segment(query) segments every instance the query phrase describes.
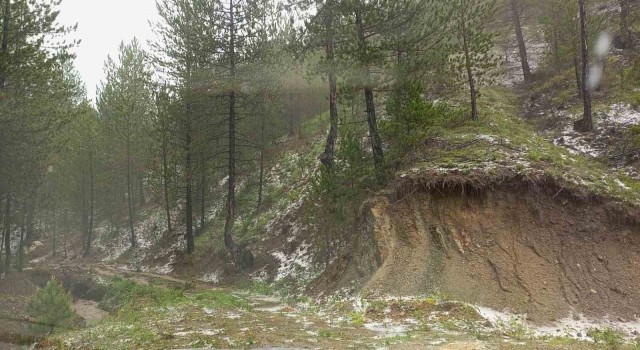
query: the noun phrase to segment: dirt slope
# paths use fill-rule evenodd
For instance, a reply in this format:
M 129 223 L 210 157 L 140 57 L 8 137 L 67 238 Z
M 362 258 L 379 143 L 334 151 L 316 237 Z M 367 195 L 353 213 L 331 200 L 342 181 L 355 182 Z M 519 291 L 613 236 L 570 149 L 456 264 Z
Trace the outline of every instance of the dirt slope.
M 337 262 L 319 283 L 333 280 L 335 289 L 349 286 L 362 287 L 366 294 L 414 295 L 440 292 L 448 297 L 498 309 L 528 314 L 532 321 L 542 323 L 580 313 L 594 317 L 636 318 L 640 304 L 640 226 L 635 221 L 637 211 L 601 199 L 581 200 L 553 184 L 537 184 L 514 177 L 484 188 L 465 184 L 432 183 L 428 188 L 415 179 L 402 179 L 391 195 L 378 197 L 364 206 L 357 236 L 350 256 Z

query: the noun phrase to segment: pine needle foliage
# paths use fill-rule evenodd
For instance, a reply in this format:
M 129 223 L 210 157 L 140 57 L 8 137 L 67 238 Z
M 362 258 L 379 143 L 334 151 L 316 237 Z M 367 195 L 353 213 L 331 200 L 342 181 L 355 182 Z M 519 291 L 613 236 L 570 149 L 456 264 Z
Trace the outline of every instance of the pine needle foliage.
M 70 293 L 66 292 L 62 284 L 54 277 L 48 282 L 44 288 L 39 288 L 33 296 L 29 300 L 27 306 L 27 313 L 37 321 L 32 325 L 34 332 L 45 334 L 50 334 L 58 327 L 65 325 L 75 317 L 75 313 L 72 308 L 72 298 Z

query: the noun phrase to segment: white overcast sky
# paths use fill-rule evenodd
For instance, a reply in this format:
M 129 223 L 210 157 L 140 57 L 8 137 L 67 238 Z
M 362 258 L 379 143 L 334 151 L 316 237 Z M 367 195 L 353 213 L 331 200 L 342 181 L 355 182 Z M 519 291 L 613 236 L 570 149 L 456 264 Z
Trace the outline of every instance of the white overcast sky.
M 94 101 L 96 87 L 104 76 L 104 63 L 108 54 L 115 59 L 118 54 L 118 49 L 121 42 L 129 42 L 136 36 L 145 48 L 148 39 L 153 39 L 154 35 L 148 23 L 149 19 L 156 22 L 158 18 L 155 6 L 155 0 L 63 0 L 60 9 L 59 22 L 66 25 L 78 24 L 78 29 L 71 37 L 82 40 L 79 47 L 75 49 L 76 57 L 75 65 L 85 82 L 89 99 Z

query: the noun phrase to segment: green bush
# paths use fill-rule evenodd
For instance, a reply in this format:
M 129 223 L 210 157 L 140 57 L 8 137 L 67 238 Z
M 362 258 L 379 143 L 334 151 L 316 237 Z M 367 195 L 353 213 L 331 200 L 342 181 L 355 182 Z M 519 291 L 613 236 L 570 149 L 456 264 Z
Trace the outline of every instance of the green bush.
M 629 132 L 630 137 L 631 141 L 632 144 L 635 148 L 640 149 L 640 124 L 630 127 Z
M 70 294 L 65 291 L 61 283 L 54 277 L 47 284 L 44 288 L 39 288 L 33 296 L 29 300 L 27 306 L 27 313 L 37 321 L 33 326 L 35 332 L 40 333 L 52 333 L 55 328 L 68 325 L 76 316 L 72 308 L 72 298 Z
M 605 345 L 609 349 L 613 350 L 621 348 L 624 343 L 624 334 L 618 330 L 608 327 L 603 329 L 598 329 L 594 328 L 587 330 L 587 335 L 593 339 L 595 343 Z
M 334 164 L 331 168 L 321 167 L 312 180 L 312 189 L 315 195 L 323 199 L 324 204 L 326 204 L 325 209 L 331 213 L 337 215 L 336 218 L 342 221 L 347 218 L 343 216 L 348 214 L 345 205 L 350 205 L 354 199 L 361 195 L 363 188 L 374 181 L 368 181 L 370 177 L 374 176 L 372 165 L 367 157 L 357 130 L 346 129 L 337 145 Z
M 393 89 L 386 104 L 386 110 L 390 118 L 381 121 L 381 129 L 384 140 L 388 141 L 392 148 L 390 152 L 394 153 L 394 158 L 401 156 L 429 135 L 437 132 L 440 128 L 449 126 L 457 120 L 464 118 L 464 111 L 453 108 L 445 103 L 427 101 L 424 97 L 423 89 L 420 82 L 409 80 L 400 83 Z
M 185 300 L 184 291 L 179 289 L 164 289 L 159 287 L 139 285 L 125 279 L 115 278 L 108 287 L 106 294 L 99 304 L 100 308 L 109 312 L 113 312 L 131 303 L 140 303 L 144 301 L 148 301 L 157 305 L 164 305 Z
M 629 96 L 629 103 L 633 108 L 637 108 L 640 107 L 640 93 L 634 93 Z
M 640 83 L 640 59 L 636 58 L 634 61 L 633 65 L 630 69 L 630 71 L 628 74 L 628 78 L 631 83 L 635 85 L 636 87 L 639 81 Z

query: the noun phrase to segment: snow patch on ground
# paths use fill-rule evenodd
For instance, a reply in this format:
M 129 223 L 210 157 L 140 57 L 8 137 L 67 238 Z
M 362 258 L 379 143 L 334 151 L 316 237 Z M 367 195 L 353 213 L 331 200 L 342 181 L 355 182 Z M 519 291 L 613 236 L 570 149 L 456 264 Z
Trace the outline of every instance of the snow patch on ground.
M 559 146 L 565 147 L 571 154 L 578 155 L 586 155 L 592 157 L 598 157 L 601 151 L 592 143 L 591 135 L 587 135 L 574 132 L 571 126 L 571 130 L 565 130 L 561 136 L 553 140 L 554 145 Z
M 503 61 L 501 65 L 504 72 L 503 75 L 497 78 L 497 83 L 502 86 L 508 87 L 512 87 L 524 81 L 524 76 L 519 54 L 519 49 L 517 45 L 512 45 L 500 53 L 503 59 Z M 543 35 L 542 33 L 537 33 L 538 38 L 531 38 L 526 42 L 528 62 L 532 73 L 535 73 L 538 69 L 545 55 L 549 49 L 547 44 L 541 39 Z M 515 33 L 509 38 L 509 43 L 516 43 Z
M 619 103 L 611 105 L 609 111 L 602 115 L 602 119 L 608 124 L 614 124 L 625 127 L 638 124 L 640 123 L 640 111 L 634 109 L 631 105 Z
M 312 265 L 312 258 L 308 249 L 312 246 L 308 243 L 304 242 L 297 247 L 297 248 L 293 253 L 289 254 L 279 251 L 274 251 L 270 254 L 279 261 L 279 265 L 277 274 L 274 281 L 278 281 L 288 277 L 296 278 L 299 277 L 310 277 L 310 268 Z
M 393 337 L 405 335 L 407 331 L 409 331 L 411 327 L 406 324 L 397 322 L 390 319 L 386 319 L 380 322 L 375 322 L 365 323 L 363 326 L 364 328 L 377 333 L 376 339 Z
M 553 144 L 564 147 L 573 154 L 580 154 L 592 157 L 598 157 L 603 155 L 607 150 L 610 143 L 609 138 L 618 134 L 622 133 L 629 127 L 640 123 L 640 112 L 627 104 L 614 104 L 609 107 L 608 111 L 594 115 L 594 121 L 596 129 L 594 133 L 581 133 L 573 130 L 573 122 L 582 116 L 573 116 L 563 112 L 557 113 L 558 118 L 561 118 L 564 127 L 560 134 L 553 139 Z
M 620 187 L 626 190 L 630 190 L 631 188 L 626 185 L 621 181 L 619 179 L 615 179 L 616 184 Z
M 250 274 L 251 279 L 258 282 L 265 282 L 269 279 L 269 275 L 265 265 L 264 267 Z
M 166 226 L 166 213 L 163 208 L 155 207 L 139 213 L 139 217 L 145 218 L 134 223 L 134 229 L 136 237 L 136 247 L 127 260 L 125 267 L 130 270 L 149 272 L 161 274 L 170 274 L 176 261 L 176 252 L 184 249 L 185 242 L 179 240 L 168 248 L 160 249 L 160 242 L 167 233 Z M 131 243 L 129 225 L 115 226 L 104 220 L 95 227 L 95 248 L 100 254 L 102 262 L 112 263 L 130 251 Z M 177 221 L 179 208 L 175 208 L 171 213 L 173 223 Z M 146 259 L 156 260 L 156 265 L 152 264 L 145 267 L 141 263 Z M 173 226 L 176 236 L 180 234 L 181 226 Z M 158 265 L 157 261 L 163 262 Z
M 220 269 L 210 273 L 205 274 L 204 276 L 200 278 L 200 281 L 211 283 L 215 284 L 219 282 L 221 271 Z
M 185 337 L 187 336 L 196 334 L 208 336 L 214 336 L 219 334 L 222 332 L 219 330 L 213 330 L 203 329 L 205 330 L 191 331 L 182 331 L 174 333 L 174 336 L 179 337 Z
M 526 314 L 517 314 L 507 311 L 501 311 L 486 307 L 467 303 L 452 301 L 446 301 L 450 303 L 458 303 L 475 309 L 482 318 L 490 322 L 490 326 L 480 325 L 482 332 L 492 333 L 497 331 L 501 334 L 508 334 L 510 330 L 516 329 L 525 332 L 532 337 L 567 337 L 579 340 L 593 341 L 586 332 L 596 329 L 614 329 L 624 334 L 631 340 L 640 335 L 640 319 L 631 320 L 617 319 L 609 317 L 592 319 L 580 314 L 571 315 L 550 324 L 538 325 L 530 323 Z M 425 301 L 426 296 L 408 296 L 400 297 L 388 295 L 384 296 L 379 296 L 374 299 L 364 299 L 361 295 L 353 294 L 343 294 L 339 292 L 331 297 L 332 302 L 341 303 L 346 302 L 350 304 L 355 313 L 366 315 L 369 307 L 373 301 L 383 301 L 387 303 L 412 303 Z M 385 320 L 365 323 L 364 327 L 379 334 L 380 338 L 400 336 L 420 326 L 420 322 L 410 316 L 400 319 L 396 318 L 392 319 L 387 316 Z M 439 312 L 433 312 L 428 319 L 437 321 Z M 437 324 L 431 326 L 437 327 Z
M 224 318 L 229 319 L 239 319 L 243 316 L 240 314 L 235 312 L 229 311 L 224 316 Z
M 131 243 L 130 238 L 131 232 L 127 225 L 120 227 L 113 227 L 109 222 L 105 221 L 95 228 L 96 242 L 95 247 L 103 250 L 106 254 L 102 259 L 103 262 L 111 262 L 117 259 L 130 249 Z M 166 227 L 166 219 L 164 211 L 160 208 L 156 208 L 140 213 L 140 216 L 145 218 L 134 223 L 134 230 L 136 237 L 137 252 L 145 252 L 154 248 L 162 237 Z
M 504 311 L 499 311 L 484 307 L 478 306 L 474 306 L 478 311 L 481 316 L 491 322 L 491 324 L 497 327 L 508 327 L 515 324 L 525 327 L 531 331 L 532 335 L 537 337 L 552 336 L 568 337 L 579 340 L 592 340 L 587 336 L 587 332 L 591 329 L 601 329 L 610 328 L 615 329 L 625 334 L 630 338 L 634 338 L 638 334 L 640 334 L 640 320 L 635 320 L 628 322 L 622 322 L 626 320 L 613 320 L 609 318 L 597 319 L 589 319 L 582 315 L 575 315 L 565 318 L 546 326 L 538 326 L 530 324 L 526 321 L 526 315 L 520 314 L 515 314 Z

